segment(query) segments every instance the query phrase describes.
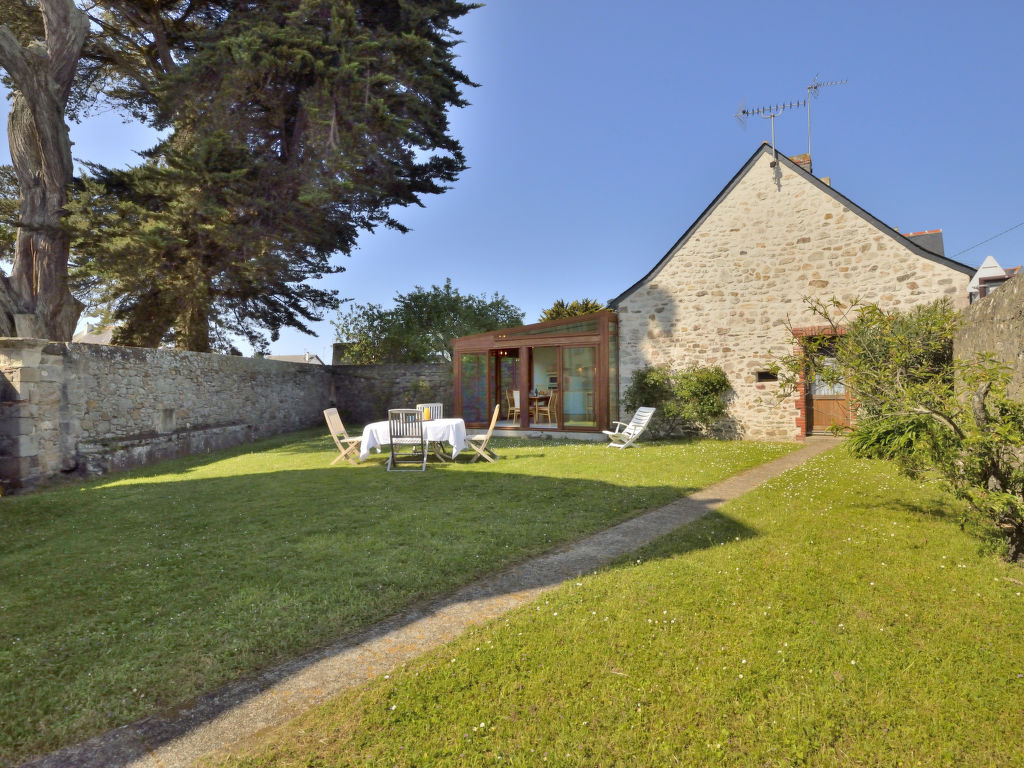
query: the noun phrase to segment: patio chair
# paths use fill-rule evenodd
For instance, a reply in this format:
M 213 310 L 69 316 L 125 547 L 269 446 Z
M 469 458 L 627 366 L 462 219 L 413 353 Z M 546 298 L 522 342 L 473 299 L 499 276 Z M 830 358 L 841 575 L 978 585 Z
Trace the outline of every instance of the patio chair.
M 628 424 L 616 421 L 612 425 L 616 425 L 614 431 L 603 430 L 603 433 L 609 437 L 610 443 L 606 446 L 623 449 L 635 442 L 646 429 L 656 409 L 652 407 L 639 407 Z
M 535 412 L 536 421 L 539 423 L 543 414 L 548 423 L 553 423 L 557 421 L 557 409 L 558 389 L 551 392 L 551 393 L 545 405 L 537 404 Z
M 426 403 L 416 404 L 416 409 L 424 412 L 424 420 L 432 420 L 444 418 L 444 408 L 443 404 L 438 402 L 439 403 Z
M 387 471 L 415 471 L 413 470 L 397 470 L 398 464 L 419 464 L 419 471 L 425 471 L 427 454 L 423 425 L 423 412 L 417 409 L 390 409 L 388 413 L 390 448 L 390 454 L 387 464 Z
M 481 458 L 493 463 L 498 457 L 488 446 L 490 440 L 500 413 L 500 405 L 496 405 L 492 415 L 492 418 L 487 432 L 483 435 L 475 435 L 468 438 L 465 444 L 470 448 L 475 451 L 477 455 L 473 456 L 470 463 L 476 462 Z
M 424 421 L 436 420 L 444 418 L 444 407 L 442 403 L 438 402 L 434 403 L 424 403 L 416 405 L 416 409 L 422 413 Z M 450 457 L 445 455 L 442 445 L 438 441 L 429 445 L 436 457 L 442 461 L 447 461 Z
M 332 466 L 342 459 L 347 459 L 351 464 L 356 464 L 360 446 L 360 438 L 349 436 L 336 408 L 330 408 L 323 411 L 331 435 L 339 451 L 339 455 L 329 464 Z

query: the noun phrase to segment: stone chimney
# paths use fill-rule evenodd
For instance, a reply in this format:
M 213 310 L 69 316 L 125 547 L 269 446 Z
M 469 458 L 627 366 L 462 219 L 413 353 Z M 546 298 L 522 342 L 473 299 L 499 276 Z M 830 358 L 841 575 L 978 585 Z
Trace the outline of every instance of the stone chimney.
M 812 168 L 811 154 L 805 153 L 794 156 L 790 156 L 790 160 L 802 168 L 809 173 L 813 173 Z

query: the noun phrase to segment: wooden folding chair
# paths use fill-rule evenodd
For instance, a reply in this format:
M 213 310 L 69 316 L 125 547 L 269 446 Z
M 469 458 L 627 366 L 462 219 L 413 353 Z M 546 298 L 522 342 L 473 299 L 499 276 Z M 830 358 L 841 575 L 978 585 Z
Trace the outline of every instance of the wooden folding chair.
M 323 411 L 331 435 L 339 451 L 339 455 L 329 464 L 332 466 L 342 459 L 346 459 L 353 464 L 357 464 L 361 437 L 350 437 L 347 432 L 338 412 L 337 408 L 330 408 Z
M 470 463 L 476 462 L 481 458 L 493 463 L 495 459 L 499 458 L 493 451 L 488 448 L 488 444 L 493 432 L 500 413 L 500 404 L 495 406 L 488 431 L 483 435 L 477 435 L 467 438 L 466 445 L 474 450 L 477 455 L 473 456 Z
M 397 471 L 398 464 L 420 464 L 419 471 L 426 471 L 427 449 L 423 425 L 423 412 L 418 409 L 390 409 L 388 415 L 390 442 L 390 456 L 387 463 L 387 471 Z

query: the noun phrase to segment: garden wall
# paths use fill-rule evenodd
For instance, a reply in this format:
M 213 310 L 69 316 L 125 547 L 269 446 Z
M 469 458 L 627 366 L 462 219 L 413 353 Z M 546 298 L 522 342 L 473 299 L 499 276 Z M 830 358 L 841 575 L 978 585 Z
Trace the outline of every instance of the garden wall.
M 353 365 L 333 365 L 338 394 L 338 409 L 346 423 L 363 424 L 384 419 L 388 408 L 410 407 L 420 402 L 441 402 L 449 413 L 453 406 L 452 363 L 410 363 L 405 364 Z
M 970 359 L 980 354 L 990 353 L 1015 371 L 1009 388 L 1011 396 L 1024 400 L 1024 279 L 1016 275 L 985 297 L 977 300 L 963 312 L 965 321 L 955 338 L 954 353 L 958 359 Z
M 348 410 L 352 424 L 384 418 L 387 407 L 418 401 L 421 395 L 451 403 L 450 366 L 387 366 L 376 372 L 365 366 L 323 366 L 222 355 L 84 344 L 57 343 L 31 339 L 0 338 L 0 484 L 5 490 L 29 487 L 62 475 L 97 475 L 177 456 L 206 452 L 323 423 L 322 410 L 336 404 Z

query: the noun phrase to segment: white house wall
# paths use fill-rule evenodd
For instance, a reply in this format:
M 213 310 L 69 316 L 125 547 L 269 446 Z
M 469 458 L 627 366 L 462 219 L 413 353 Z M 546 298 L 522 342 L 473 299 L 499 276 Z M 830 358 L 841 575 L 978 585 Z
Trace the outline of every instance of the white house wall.
M 756 373 L 794 348 L 786 320 L 796 327 L 824 324 L 806 310 L 807 296 L 876 302 L 882 307 L 903 309 L 947 296 L 958 306 L 966 305 L 967 274 L 920 255 L 816 185 L 809 178 L 783 164 L 780 187 L 775 182 L 770 153 L 763 153 L 694 231 L 672 251 L 659 270 L 618 300 L 621 389 L 629 384 L 633 371 L 645 365 L 667 363 L 675 367 L 720 365 L 725 371 L 734 390 L 726 429 L 736 435 L 753 439 L 791 440 L 798 438 L 796 397 L 777 402 L 778 384 L 756 382 Z

